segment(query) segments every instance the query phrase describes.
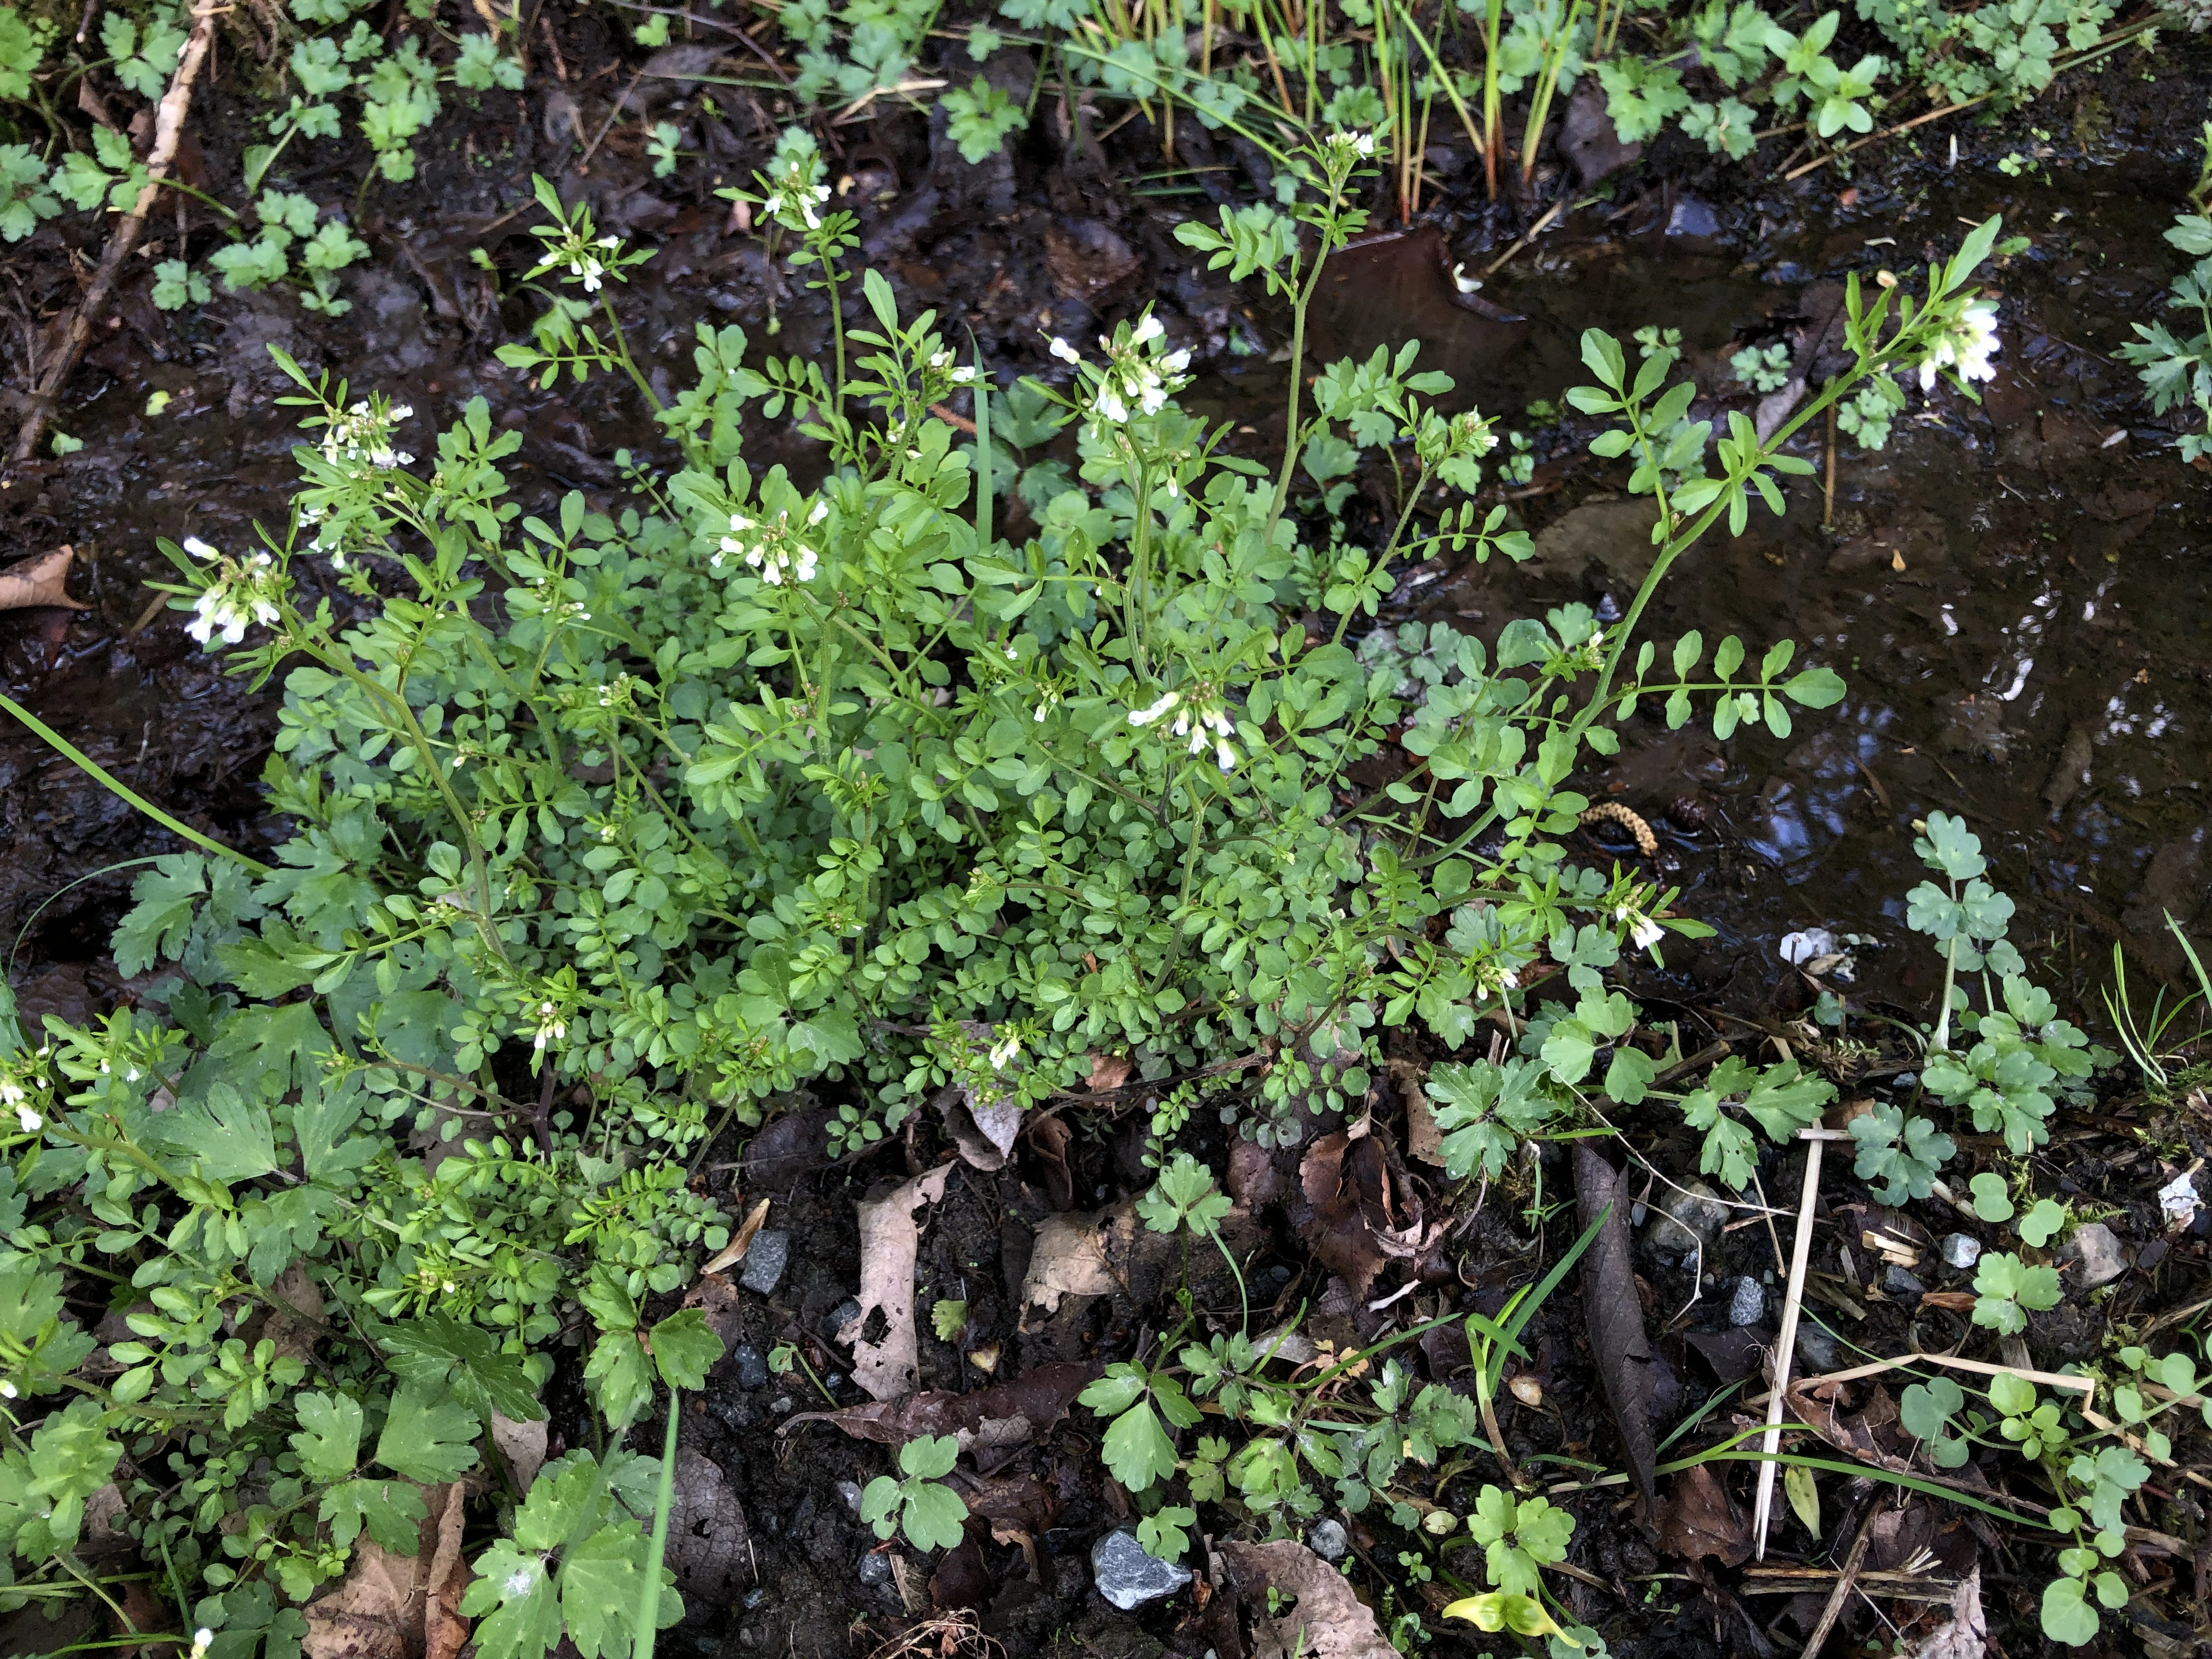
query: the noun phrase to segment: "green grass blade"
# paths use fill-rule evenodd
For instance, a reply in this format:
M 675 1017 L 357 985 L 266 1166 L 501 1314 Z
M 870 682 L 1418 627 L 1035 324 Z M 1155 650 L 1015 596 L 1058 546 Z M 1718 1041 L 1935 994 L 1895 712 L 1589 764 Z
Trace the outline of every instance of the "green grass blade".
M 970 339 L 975 374 L 973 400 L 977 466 L 975 517 L 978 555 L 988 555 L 993 546 L 993 520 L 995 469 L 990 438 L 989 398 L 992 386 L 980 349 L 971 333 Z
M 0 706 L 106 788 L 142 812 L 202 849 L 234 860 L 262 875 L 271 874 L 270 868 L 246 854 L 217 842 L 184 823 L 125 786 L 42 721 L 6 696 L 0 696 Z
M 673 1472 L 678 1449 L 679 1399 L 672 1388 L 657 1493 L 647 1568 L 639 1604 L 635 1659 L 653 1659 L 658 1627 L 658 1607 L 661 1589 L 661 1572 L 672 1504 Z

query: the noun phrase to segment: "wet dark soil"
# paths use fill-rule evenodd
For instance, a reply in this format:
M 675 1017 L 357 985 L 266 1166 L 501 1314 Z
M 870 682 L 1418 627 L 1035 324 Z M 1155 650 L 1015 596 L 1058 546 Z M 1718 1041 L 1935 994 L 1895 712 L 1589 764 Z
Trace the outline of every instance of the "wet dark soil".
M 1784 341 L 1818 383 L 1842 276 L 1882 264 L 1907 276 L 1991 211 L 2032 242 L 1998 271 L 2005 347 L 1984 403 L 1917 398 L 1881 453 L 1838 449 L 1830 523 L 1820 472 L 1791 486 L 1789 514 L 1695 552 L 1645 621 L 1648 632 L 1785 637 L 1849 679 L 1849 699 L 1778 740 L 1637 724 L 1594 790 L 1650 819 L 1685 908 L 1721 931 L 1632 987 L 1696 1043 L 1799 1014 L 1811 990 L 1778 954 L 1784 936 L 1816 927 L 1856 937 L 1855 992 L 1906 1019 L 1928 1010 L 1940 964 L 1902 926 L 1915 818 L 1962 812 L 1991 849 L 2033 970 L 2087 1020 L 2112 947 L 2168 979 L 2182 967 L 2165 915 L 2205 937 L 2212 477 L 2185 466 L 2114 352 L 2181 263 L 2160 237 L 2193 179 L 2209 58 L 2185 40 L 2159 58 L 2067 82 L 2028 114 L 1882 144 L 1851 175 L 1726 170 L 1668 144 L 1600 185 L 1462 302 L 1449 274 L 1498 261 L 1538 212 L 1489 208 L 1464 151 L 1440 143 L 1419 227 L 1349 252 L 1325 286 L 1318 325 L 1327 351 L 1418 337 L 1468 397 L 1534 442 L 1535 478 L 1504 493 L 1537 537 L 1528 566 L 1409 570 L 1382 622 L 1439 621 L 1490 636 L 1510 617 L 1565 601 L 1625 606 L 1649 556 L 1645 514 L 1555 412 L 1582 328 L 1677 327 L 1711 411 L 1753 406 L 1725 366 L 1741 344 Z M 344 278 L 350 313 L 323 320 L 272 295 L 164 315 L 137 279 L 77 376 L 59 422 L 84 448 L 28 467 L 0 495 L 0 556 L 76 545 L 83 610 L 0 615 L 4 688 L 136 789 L 233 845 L 276 839 L 254 789 L 276 703 L 216 671 L 143 586 L 162 574 L 156 534 L 237 545 L 282 511 L 292 467 L 270 346 L 414 404 L 426 434 L 477 395 L 524 438 L 515 495 L 531 512 L 571 487 L 612 501 L 616 447 L 653 453 L 652 434 L 618 388 L 536 390 L 490 357 L 532 316 L 529 174 L 556 176 L 612 228 L 659 249 L 623 304 L 657 380 L 686 374 L 694 322 L 742 323 L 759 349 L 808 349 L 821 316 L 710 192 L 764 155 L 774 114 L 754 98 L 657 79 L 653 117 L 678 119 L 703 161 L 659 181 L 625 121 L 583 167 L 540 93 L 484 95 L 463 146 L 430 156 L 416 185 L 372 191 L 360 225 L 376 259 Z M 859 1280 L 854 1201 L 937 1160 L 927 1131 L 835 1168 L 790 1137 L 793 1158 L 716 1175 L 804 1242 L 776 1292 L 731 1310 L 732 1347 L 686 1428 L 743 1513 L 686 1581 L 692 1615 L 671 1641 L 699 1655 L 872 1653 L 934 1601 L 965 1607 L 1009 1652 L 1228 1653 L 1186 1597 L 1124 1616 L 1090 1590 L 1088 1547 L 1127 1508 L 1096 1459 L 1096 1421 L 1080 1410 L 991 1472 L 1013 1520 L 971 1560 L 899 1563 L 857 1519 L 855 1488 L 890 1466 L 883 1447 L 792 1416 L 860 1399 L 833 1332 Z M 1172 225 L 1266 183 L 1256 151 L 1184 130 L 1191 194 L 1139 196 L 1129 180 L 1161 165 L 1141 119 L 1100 145 L 1046 100 L 1009 157 L 969 169 L 933 118 L 896 110 L 836 132 L 837 177 L 902 302 L 955 315 L 1002 372 L 1048 373 L 1041 331 L 1077 336 L 1151 301 L 1205 370 L 1193 403 L 1242 422 L 1257 448 L 1279 403 L 1281 318 L 1192 262 Z M 1124 1359 L 1168 1322 L 1182 1265 L 1025 1334 L 1017 1304 L 1036 1227 L 1142 1188 L 1129 1119 L 1073 1113 L 1065 1177 L 1033 1146 L 994 1176 L 959 1167 L 924 1231 L 915 1302 L 968 1301 L 967 1352 L 922 1334 L 923 1386 L 969 1391 L 1048 1361 Z M 86 1019 L 118 994 L 105 944 L 139 860 L 179 843 L 12 726 L 0 732 L 0 927 L 25 1010 Z M 2166 1237 L 2151 1192 L 2212 1133 L 2198 1105 L 2115 1101 L 2059 1128 L 2037 1172 L 2139 1246 L 2127 1277 L 2040 1320 L 2028 1348 L 2045 1366 L 2091 1356 L 2105 1333 L 2204 1296 L 2204 1229 Z M 1811 1623 L 1804 1601 L 1741 1595 L 1731 1572 L 1662 1553 L 1607 1485 L 1556 1494 L 1578 1514 L 1572 1605 L 1625 1655 L 1793 1652 Z M 1571 1238 L 1565 1158 L 1549 1156 L 1453 1231 L 1439 1271 L 1380 1312 L 1346 1297 L 1278 1215 L 1248 1218 L 1255 1304 L 1316 1310 L 1348 1342 L 1502 1300 Z M 1753 1279 L 1771 1323 L 1783 1266 L 1777 1232 L 1747 1212 L 1686 1261 L 1647 1229 L 1636 1257 L 1646 1315 L 1679 1391 L 1662 1433 L 1742 1376 L 1727 1317 L 1735 1281 Z M 1973 1333 L 1942 1297 L 1967 1279 L 1922 1255 L 1917 1291 L 1899 1291 L 1861 1239 L 1892 1218 L 1845 1208 L 1857 1189 L 1832 1164 L 1815 1258 L 1829 1361 L 1961 1346 Z M 1532 1328 L 1539 1406 L 1502 1404 L 1510 1448 L 1568 1485 L 1620 1457 L 1574 1299 L 1561 1296 Z M 1868 1563 L 1980 1559 L 1992 1625 L 2011 1654 L 2038 1652 L 2039 1559 L 1999 1550 L 1964 1512 L 1921 1504 Z M 2189 1485 L 2154 1486 L 2143 1522 L 2196 1555 L 2143 1554 L 2120 1651 L 2185 1652 L 2207 1520 Z M 627 77 L 599 21 L 562 22 L 572 94 L 592 131 Z M 1352 1531 L 1363 1590 L 1433 1617 L 1442 1587 L 1407 1583 L 1395 1535 L 1369 1517 Z M 71 289 L 64 253 L 89 228 L 70 218 L 14 251 L 32 309 L 50 311 Z M 1835 1479 L 1820 1541 L 1779 1522 L 1781 1556 L 1824 1560 L 1881 1494 Z M 1680 1179 L 1697 1160 L 1681 1132 L 1630 1125 L 1640 1153 Z M 1799 1152 L 1764 1165 L 1759 1192 L 1787 1208 L 1802 1171 Z M 220 82 L 203 107 L 210 134 L 242 131 L 247 107 Z M 1464 1387 L 1464 1348 L 1427 1343 L 1419 1368 Z M 1476 1206 L 1431 1171 L 1414 1177 L 1432 1215 Z M 1190 1264 L 1199 1307 L 1235 1306 L 1214 1263 Z M 338 200 L 358 174 L 336 167 L 281 182 Z M 1600 825 L 1587 855 L 1630 860 L 1634 844 Z M 235 155 L 210 137 L 210 177 L 234 184 Z M 1029 67 L 1008 52 L 988 72 L 1024 89 Z M 1893 1086 L 1895 1055 L 1875 1058 L 1863 1089 Z M 784 1344 L 806 1364 L 779 1376 L 761 1362 Z M 1826 434 L 1808 429 L 1797 451 L 1824 468 Z

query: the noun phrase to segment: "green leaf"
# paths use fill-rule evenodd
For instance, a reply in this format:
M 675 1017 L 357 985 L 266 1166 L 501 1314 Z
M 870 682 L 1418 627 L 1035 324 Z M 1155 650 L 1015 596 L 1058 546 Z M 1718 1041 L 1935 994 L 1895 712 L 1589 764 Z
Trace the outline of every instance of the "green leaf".
M 448 1394 L 414 1382 L 406 1382 L 395 1394 L 377 1446 L 376 1462 L 408 1478 L 428 1485 L 451 1480 L 477 1462 L 476 1442 L 480 1425 L 475 1414 Z
M 726 1352 L 721 1340 L 708 1327 L 702 1310 L 687 1308 L 668 1316 L 652 1328 L 650 1340 L 656 1366 L 664 1382 L 672 1389 L 696 1389 L 703 1387 L 708 1371 Z
M 1189 1529 L 1196 1524 L 1195 1512 L 1181 1505 L 1166 1505 L 1152 1515 L 1140 1518 L 1135 1529 L 1139 1543 L 1146 1553 L 1155 1559 L 1171 1563 L 1181 1561 L 1189 1546 Z
M 319 1510 L 319 1518 L 331 1524 L 333 1541 L 342 1547 L 349 1547 L 363 1529 L 385 1550 L 410 1557 L 419 1550 L 419 1527 L 428 1516 L 419 1489 L 406 1481 L 388 1480 L 361 1480 L 343 1482 L 324 1493 Z
M 629 1659 L 636 1637 L 637 1609 L 646 1578 L 648 1545 L 635 1522 L 626 1520 L 604 1528 L 562 1553 L 558 1580 L 560 1604 L 568 1635 L 585 1659 Z M 659 1569 L 665 1584 L 655 1622 L 663 1628 L 682 1618 L 681 1600 L 666 1591 L 675 1575 L 664 1566 Z
M 2047 1583 L 2041 1605 L 2041 1625 L 2045 1634 L 2053 1640 L 2071 1646 L 2084 1646 L 2095 1638 L 2100 1625 L 2099 1614 L 2084 1600 L 2087 1585 L 2082 1579 L 2063 1576 Z
M 1103 1437 L 1101 1453 L 1109 1470 L 1127 1491 L 1141 1492 L 1174 1474 L 1176 1461 L 1175 1449 L 1150 1401 L 1140 1401 L 1118 1415 Z
M 651 1400 L 652 1365 L 636 1332 L 627 1328 L 606 1331 L 595 1345 L 586 1367 L 586 1380 L 592 1386 L 599 1407 L 611 1426 L 626 1429 Z
M 902 1522 L 905 1535 L 916 1548 L 926 1550 L 954 1547 L 961 1542 L 969 1510 L 960 1496 L 946 1486 L 933 1480 L 910 1482 L 905 1489 L 905 1507 Z
M 479 1659 L 538 1659 L 562 1638 L 562 1613 L 544 1558 L 535 1553 L 520 1549 L 513 1542 L 501 1539 L 475 1562 L 476 1577 L 462 1597 L 461 1612 L 479 1620 L 472 1632 Z
M 442 1314 L 430 1313 L 416 1319 L 374 1328 L 373 1334 L 394 1376 L 428 1389 L 447 1389 L 463 1405 L 474 1411 L 491 1410 L 516 1421 L 537 1420 L 547 1415 L 520 1359 L 501 1352 L 497 1339 L 483 1329 Z
M 289 1436 L 289 1443 L 299 1458 L 302 1472 L 317 1485 L 331 1485 L 348 1479 L 356 1465 L 363 1423 L 362 1409 L 356 1401 L 344 1396 L 308 1392 L 295 1395 L 292 1402 L 301 1431 Z
M 2031 1246 L 2040 1248 L 2067 1224 L 2068 1216 L 2065 1207 L 2049 1197 L 2037 1200 L 2019 1221 L 2016 1229 L 2023 1241 Z
M 2002 1176 L 1991 1172 L 1983 1172 L 1973 1176 L 1969 1184 L 1974 1213 L 1986 1223 L 1996 1224 L 2009 1219 L 2014 1213 L 2014 1207 L 2008 1194 L 2008 1184 Z
M 266 1107 L 248 1099 L 228 1083 L 211 1085 L 204 1102 L 177 1107 L 158 1118 L 155 1133 L 164 1145 L 196 1161 L 197 1172 L 204 1179 L 228 1183 L 271 1173 L 279 1167 L 270 1115 Z

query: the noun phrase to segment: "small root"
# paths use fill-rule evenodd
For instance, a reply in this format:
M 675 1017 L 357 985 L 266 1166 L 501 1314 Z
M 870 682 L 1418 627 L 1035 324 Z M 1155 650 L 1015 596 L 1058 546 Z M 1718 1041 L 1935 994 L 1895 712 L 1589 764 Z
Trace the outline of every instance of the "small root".
M 1579 822 L 1585 826 L 1601 820 L 1619 823 L 1632 834 L 1642 855 L 1648 858 L 1656 856 L 1658 851 L 1657 837 L 1647 821 L 1630 808 L 1617 803 L 1605 802 L 1590 806 L 1580 814 Z

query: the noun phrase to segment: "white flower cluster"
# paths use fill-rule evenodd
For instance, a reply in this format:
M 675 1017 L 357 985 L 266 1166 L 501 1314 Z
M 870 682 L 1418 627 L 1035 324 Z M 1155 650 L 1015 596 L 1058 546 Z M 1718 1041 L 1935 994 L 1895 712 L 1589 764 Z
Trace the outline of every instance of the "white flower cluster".
M 948 348 L 933 354 L 927 361 L 928 369 L 944 374 L 953 386 L 967 386 L 974 384 L 975 378 L 975 366 L 956 364 L 953 352 Z
M 363 476 L 360 469 L 391 470 L 413 463 L 413 454 L 395 449 L 391 440 L 395 428 L 415 414 L 410 404 L 385 405 L 380 398 L 376 404 L 363 401 L 356 403 L 343 415 L 333 418 L 325 428 L 320 446 L 325 460 L 355 469 L 354 476 Z
M 569 249 L 568 273 L 571 276 L 579 279 L 586 292 L 596 292 L 601 286 L 610 267 L 599 255 L 620 249 L 620 237 L 610 234 L 588 242 L 580 240 Z
M 1168 691 L 1146 708 L 1131 711 L 1127 718 L 1133 726 L 1147 726 L 1173 713 L 1176 716 L 1170 731 L 1176 738 L 1187 739 L 1188 752 L 1195 757 L 1212 745 L 1218 767 L 1224 775 L 1235 770 L 1239 757 L 1227 739 L 1234 735 L 1235 726 L 1224 707 L 1217 701 L 1185 696 L 1180 692 Z
M 1622 905 L 1615 908 L 1615 920 L 1628 924 L 1634 945 L 1640 950 L 1648 950 L 1658 944 L 1664 936 L 1664 930 L 1659 923 L 1631 906 Z
M 1021 1044 L 1018 1036 L 1009 1035 L 993 1046 L 988 1052 L 988 1060 L 994 1072 L 1004 1073 L 1011 1063 L 1019 1055 Z
M 1146 416 L 1158 414 L 1175 392 L 1188 383 L 1189 353 L 1186 349 L 1162 353 L 1156 349 L 1165 332 L 1158 319 L 1148 311 L 1133 329 L 1124 324 L 1113 337 L 1100 336 L 1099 345 L 1109 359 L 1104 368 L 1092 368 L 1096 380 L 1090 416 L 1095 434 L 1106 427 L 1124 425 L 1133 413 Z M 1064 339 L 1054 336 L 1048 345 L 1051 354 L 1071 364 L 1086 366 L 1080 354 Z
M 1330 132 L 1326 143 L 1340 155 L 1356 156 L 1360 159 L 1371 159 L 1375 152 L 1376 137 L 1372 131 L 1339 131 Z
M 241 643 L 249 624 L 272 625 L 282 613 L 276 602 L 283 585 L 270 554 L 258 551 L 244 562 L 234 560 L 196 537 L 186 537 L 181 545 L 195 557 L 216 565 L 216 577 L 194 602 L 195 618 L 185 628 L 187 634 L 205 647 L 218 630 L 226 644 Z
M 556 1005 L 549 1000 L 539 1004 L 537 1017 L 538 1022 L 533 1042 L 533 1053 L 542 1054 L 550 1043 L 556 1043 L 566 1038 L 566 1024 Z
M 814 164 L 806 160 L 794 160 L 761 204 L 765 215 L 790 229 L 817 230 L 822 223 L 817 210 L 818 205 L 828 201 L 831 193 L 828 186 L 813 182 Z
M 21 1132 L 26 1134 L 36 1133 L 43 1127 L 43 1121 L 40 1114 L 30 1105 L 28 1093 L 14 1076 L 0 1071 L 0 1109 L 12 1110 L 15 1114 Z
M 779 511 L 774 524 L 761 524 L 734 513 L 730 519 L 731 533 L 721 538 L 717 552 L 709 557 L 710 568 L 720 571 L 725 556 L 740 557 L 770 586 L 781 586 L 787 579 L 801 585 L 811 581 L 818 568 L 818 552 L 790 529 L 788 511 Z M 817 526 L 829 515 L 827 501 L 817 500 L 805 522 L 808 527 Z
M 1995 371 L 1990 359 L 2000 348 L 1996 328 L 1996 304 L 1985 299 L 1969 302 L 1959 313 L 1952 327 L 1938 338 L 1917 368 L 1923 392 L 1932 391 L 1940 370 L 1953 368 L 1960 380 L 1971 382 L 1992 380 Z

